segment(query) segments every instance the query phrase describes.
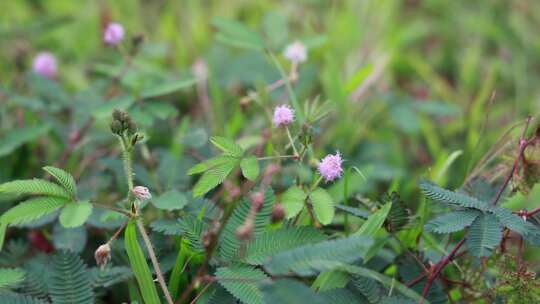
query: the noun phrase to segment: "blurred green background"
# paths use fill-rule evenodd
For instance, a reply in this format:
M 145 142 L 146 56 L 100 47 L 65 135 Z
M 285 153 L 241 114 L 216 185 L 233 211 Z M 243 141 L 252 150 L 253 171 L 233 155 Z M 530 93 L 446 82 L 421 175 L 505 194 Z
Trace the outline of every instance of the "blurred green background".
M 432 0 L 274 1 L 51 1 L 22 0 L 0 2 L 0 134 L 3 139 L 1 180 L 35 175 L 43 164 L 56 163 L 68 145 L 69 135 L 89 119 L 94 119 L 89 138 L 78 145 L 66 164 L 67 169 L 87 177 L 92 175 L 77 167 L 85 160 L 98 172 L 93 162 L 106 152 L 87 159 L 112 141 L 107 131 L 110 111 L 115 107 L 127 108 L 147 133 L 150 150 L 176 157 L 185 149 L 198 148 L 208 135 L 222 135 L 254 141 L 266 124 L 260 108 L 252 104 L 242 108 L 239 100 L 251 90 L 258 90 L 280 78 L 280 73 L 267 53 L 234 46 L 234 42 L 219 34 L 218 17 L 238 22 L 262 36 L 269 51 L 274 53 L 283 67 L 288 65 L 281 52 L 287 44 L 299 39 L 309 47 L 309 60 L 300 67 L 300 80 L 293 88 L 301 103 L 316 97 L 330 102 L 332 113 L 315 128 L 316 151 L 312 157 L 319 158 L 328 152 L 341 151 L 349 167 L 356 166 L 366 174 L 368 182 L 358 177 L 351 191 L 374 197 L 389 189 L 399 190 L 406 198 L 416 194 L 415 185 L 418 177 L 427 176 L 449 187 L 459 187 L 476 162 L 487 152 L 511 125 L 538 111 L 540 64 L 540 1 L 501 0 L 453 1 Z M 129 70 L 112 93 L 107 83 L 122 70 L 131 47 L 128 39 L 119 52 L 102 44 L 102 28 L 110 20 L 122 23 L 130 39 L 141 34 L 145 39 Z M 30 72 L 32 57 L 44 49 L 54 54 L 59 62 L 59 80 L 49 83 L 34 81 Z M 192 66 L 200 58 L 207 64 L 210 110 L 201 106 L 201 93 L 189 81 L 193 79 Z M 28 125 L 47 130 L 47 134 L 26 134 L 25 141 L 9 142 L 8 134 Z M 145 99 L 144 94 L 160 84 L 176 82 L 182 89 Z M 281 89 L 263 98 L 266 109 L 287 101 Z M 138 179 L 152 180 L 152 162 L 141 167 Z

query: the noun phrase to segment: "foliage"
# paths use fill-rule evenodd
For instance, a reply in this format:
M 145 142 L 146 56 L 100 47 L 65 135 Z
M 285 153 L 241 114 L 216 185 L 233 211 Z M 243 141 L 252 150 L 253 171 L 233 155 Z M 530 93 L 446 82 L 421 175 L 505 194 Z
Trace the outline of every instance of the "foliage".
M 0 8 L 5 12 L 0 27 L 0 163 L 0 303 L 257 303 L 538 303 L 538 269 L 540 178 L 538 103 L 540 4 L 534 1 L 354 1 L 231 1 L 95 1 L 82 4 L 74 1 L 2 1 Z M 112 21 L 123 29 L 113 44 L 107 38 Z M 273 111 L 286 108 L 286 120 Z

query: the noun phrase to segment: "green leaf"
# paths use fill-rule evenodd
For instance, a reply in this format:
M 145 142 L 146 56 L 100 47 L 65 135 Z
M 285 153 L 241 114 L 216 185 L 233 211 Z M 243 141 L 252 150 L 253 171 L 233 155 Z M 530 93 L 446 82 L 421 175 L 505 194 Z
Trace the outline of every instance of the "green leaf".
M 240 163 L 241 170 L 244 177 L 251 181 L 255 181 L 259 175 L 260 170 L 257 158 L 253 156 L 248 156 L 250 157 L 243 158 Z
M 0 296 L 2 300 L 2 304 L 49 304 L 49 302 L 29 296 L 20 294 L 12 293 L 1 293 L 0 291 Z
M 323 225 L 327 225 L 332 223 L 335 213 L 334 205 L 333 200 L 326 190 L 321 188 L 316 188 L 309 196 L 312 203 L 314 214 L 317 220 Z
M 389 212 L 393 203 L 389 202 L 376 212 L 369 216 L 367 220 L 363 224 L 358 231 L 355 232 L 355 236 L 356 235 L 374 236 L 377 231 L 382 227 Z
M 163 83 L 144 90 L 142 91 L 141 96 L 144 98 L 152 98 L 170 94 L 183 89 L 190 87 L 196 83 L 196 79 L 192 78 L 193 79 L 176 80 Z
M 294 217 L 301 211 L 304 206 L 305 200 L 307 196 L 303 190 L 296 186 L 291 186 L 286 192 L 282 194 L 281 198 L 281 202 L 286 214 L 286 219 L 290 219 Z
M 18 148 L 24 144 L 35 140 L 49 132 L 50 128 L 50 124 L 42 124 L 44 125 L 22 128 L 15 128 L 9 131 L 6 136 L 0 139 L 0 158 L 11 153 Z
M 329 270 L 320 273 L 312 284 L 312 288 L 313 288 L 321 292 L 332 290 L 338 288 L 344 288 L 350 280 L 350 275 L 344 271 L 336 270 Z
M 426 181 L 421 181 L 419 184 L 420 189 L 427 197 L 436 202 L 458 207 L 471 208 L 477 209 L 483 211 L 491 211 L 493 208 L 489 203 L 481 201 L 465 194 L 453 192 L 442 188 L 430 182 Z
M 231 45 L 236 47 L 248 49 L 259 50 L 259 51 L 264 49 L 264 43 L 261 37 L 257 33 L 246 27 L 243 24 L 233 20 L 227 19 L 220 17 L 216 17 L 212 19 L 212 25 L 216 26 L 219 31 L 216 37 L 217 40 L 225 44 Z
M 448 213 L 438 217 L 432 220 L 425 225 L 425 230 L 433 232 L 443 234 L 450 233 L 462 230 L 471 225 L 476 218 L 482 213 L 475 210 L 460 210 Z
M 158 197 L 152 200 L 152 204 L 159 209 L 166 210 L 179 210 L 183 208 L 188 202 L 186 196 L 182 193 L 175 190 L 171 190 L 162 194 Z
M 262 292 L 259 289 L 258 285 L 270 281 L 264 272 L 258 269 L 252 267 L 240 265 L 235 265 L 230 267 L 224 267 L 218 268 L 215 274 L 220 284 L 236 298 L 244 303 L 251 304 L 264 304 Z
M 222 165 L 226 163 L 237 163 L 239 158 L 235 157 L 226 155 L 222 155 L 217 157 L 209 159 L 203 162 L 196 165 L 189 170 L 187 174 L 190 175 L 201 173 L 217 166 Z
M 526 236 L 530 231 L 534 231 L 536 229 L 535 225 L 529 222 L 524 220 L 517 215 L 513 214 L 511 210 L 504 208 L 497 207 L 494 212 L 495 215 L 501 224 L 509 229 L 514 231 L 518 233 L 523 236 Z
M 114 285 L 119 283 L 124 282 L 133 277 L 133 273 L 129 267 L 121 266 L 112 266 L 114 267 L 101 268 L 95 267 L 91 269 L 90 277 L 91 277 L 92 286 L 99 287 L 103 287 L 107 288 Z
M 157 219 L 150 224 L 150 226 L 154 231 L 162 233 L 165 235 L 181 235 L 182 233 L 182 229 L 179 223 L 179 220 L 169 219 Z
M 75 180 L 72 175 L 65 171 L 61 169 L 50 166 L 45 166 L 47 167 L 42 168 L 48 173 L 55 178 L 60 185 L 71 194 L 71 197 L 75 198 L 77 194 L 77 189 Z
M 265 265 L 265 269 L 270 273 L 274 275 L 285 275 L 292 272 L 302 276 L 307 276 L 314 275 L 319 272 L 333 269 L 344 264 L 353 262 L 364 257 L 373 242 L 372 238 L 364 236 L 353 236 L 351 237 L 321 242 L 322 243 L 304 245 L 290 250 L 281 252 L 273 256 Z
M 403 295 L 420 302 L 421 297 L 418 293 L 404 285 L 398 281 L 393 278 L 390 278 L 380 273 L 370 269 L 353 265 L 348 265 L 337 268 L 339 269 L 355 275 L 360 276 L 377 281 L 382 284 L 388 288 L 392 288 L 396 290 Z M 430 302 L 424 299 L 423 303 L 428 304 Z
M 290 279 L 286 278 L 287 279 L 279 279 L 270 283 L 260 286 L 264 296 L 264 303 L 273 303 L 294 304 L 298 303 L 321 304 L 328 304 L 334 302 L 329 302 L 326 298 L 317 293 L 312 289 L 297 280 Z
M 338 203 L 335 207 L 340 210 L 344 211 L 348 213 L 363 219 L 367 219 L 369 217 L 370 213 L 367 211 L 357 208 L 345 205 L 339 204 Z
M 21 195 L 36 195 L 55 196 L 70 199 L 71 197 L 70 193 L 60 186 L 54 183 L 45 180 L 39 179 L 33 179 L 29 180 L 17 180 L 5 183 L 0 185 L 0 193 L 12 194 Z
M 67 204 L 69 201 L 63 198 L 55 197 L 36 197 L 21 203 L 10 209 L 1 216 L 0 217 L 0 222 L 6 224 L 12 225 L 25 224 L 36 220 L 44 216 L 53 212 Z
M 236 161 L 227 162 L 214 167 L 211 169 L 205 172 L 195 185 L 193 189 L 193 194 L 194 198 L 202 196 L 223 182 L 230 173 L 238 164 L 238 160 L 234 160 Z
M 237 260 L 240 252 L 240 247 L 242 243 L 236 236 L 236 229 L 242 225 L 243 225 L 251 210 L 251 201 L 248 199 L 243 199 L 234 210 L 224 229 L 220 244 L 220 256 L 225 260 Z M 273 206 L 275 202 L 275 197 L 272 189 L 270 188 L 266 190 L 263 206 L 260 211 L 256 214 L 254 225 L 253 233 L 256 239 L 265 229 L 270 222 Z
M 214 136 L 216 137 L 211 137 L 210 140 L 214 146 L 215 146 L 219 149 L 225 154 L 231 156 L 237 157 L 241 157 L 242 156 L 244 152 L 242 148 L 232 140 L 224 137 Z
M 466 243 L 471 254 L 476 257 L 486 257 L 490 256 L 494 248 L 499 245 L 502 238 L 502 228 L 495 215 L 491 214 L 482 214 L 476 218 L 469 228 L 469 230 Z
M 18 268 L 0 268 L 0 289 L 5 288 L 16 287 L 16 286 L 24 281 L 26 274 L 27 273 L 23 270 Z
M 61 251 L 52 257 L 51 270 L 48 280 L 48 285 L 52 301 L 56 304 L 93 304 L 95 300 L 94 293 L 92 289 L 88 269 L 79 256 L 68 251 Z
M 65 206 L 60 214 L 59 219 L 60 223 L 66 228 L 72 228 L 80 226 L 84 224 L 91 214 L 94 206 L 87 201 L 81 201 L 79 202 L 71 202 Z
M 188 240 L 190 245 L 193 250 L 200 253 L 204 252 L 205 247 L 204 247 L 202 238 L 203 234 L 209 229 L 206 223 L 194 216 L 190 215 L 186 215 L 177 221 L 181 231 L 181 235 L 187 240 Z
M 272 230 L 264 232 L 257 237 L 254 241 L 248 244 L 245 256 L 245 261 L 249 264 L 256 265 L 260 265 L 264 263 L 272 256 L 282 251 L 308 244 L 312 244 L 320 242 L 326 239 L 326 236 L 321 231 L 311 227 L 291 227 L 289 228 L 283 228 L 276 230 Z
M 132 270 L 136 278 L 142 296 L 144 300 L 145 304 L 159 304 L 160 302 L 156 287 L 153 281 L 153 278 L 142 250 L 137 239 L 136 223 L 132 219 L 127 226 L 125 232 L 125 247 Z

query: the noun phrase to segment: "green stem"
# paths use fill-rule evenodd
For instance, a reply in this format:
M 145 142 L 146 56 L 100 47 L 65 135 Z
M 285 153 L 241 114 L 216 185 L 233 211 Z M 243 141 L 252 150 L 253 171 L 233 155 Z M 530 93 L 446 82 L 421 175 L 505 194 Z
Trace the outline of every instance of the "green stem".
M 124 169 L 128 186 L 129 194 L 128 192 L 128 197 L 131 197 L 131 193 L 133 189 L 133 180 L 132 159 L 132 153 L 131 149 L 128 145 L 123 138 L 119 138 L 122 149 L 122 154 Z
M 286 127 L 286 132 L 289 140 L 294 152 L 294 154 L 297 158 L 299 155 L 299 154 L 295 146 L 294 141 L 292 138 L 290 131 L 288 127 Z
M 167 287 L 162 273 L 160 269 L 159 263 L 151 242 L 144 226 L 141 219 L 137 219 L 136 223 L 142 236 L 144 242 L 148 251 L 150 258 L 155 270 L 157 278 L 168 304 L 172 304 L 174 303 Z
M 187 264 L 186 245 L 183 239 L 178 240 L 179 245 L 179 249 L 175 265 L 172 271 L 169 281 L 169 288 L 171 295 L 174 300 L 178 297 L 179 293 L 182 283 L 184 277 L 183 275 L 186 262 Z

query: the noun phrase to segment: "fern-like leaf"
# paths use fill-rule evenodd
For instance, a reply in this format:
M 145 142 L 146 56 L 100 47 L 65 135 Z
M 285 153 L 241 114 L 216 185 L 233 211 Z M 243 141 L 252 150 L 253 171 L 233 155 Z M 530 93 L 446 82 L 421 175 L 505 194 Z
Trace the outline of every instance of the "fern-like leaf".
M 500 242 L 502 238 L 502 228 L 495 215 L 491 214 L 482 214 L 476 218 L 470 227 L 466 243 L 469 249 L 469 251 L 473 256 L 480 257 L 487 257 L 491 255 L 492 251 Z
M 447 204 L 453 206 L 468 208 L 472 208 L 484 211 L 489 211 L 493 209 L 489 203 L 484 202 L 472 197 L 465 194 L 455 192 L 444 189 L 430 182 L 426 181 L 419 182 L 419 187 L 422 191 L 425 196 L 436 202 L 441 203 Z
M 75 180 L 72 175 L 65 171 L 61 169 L 55 167 L 49 166 L 42 168 L 48 173 L 66 190 L 70 193 L 71 197 L 75 198 L 77 195 L 77 189 Z
M 36 197 L 19 204 L 5 212 L 0 218 L 0 222 L 11 225 L 24 224 L 34 221 L 57 210 L 70 202 L 64 198 L 54 197 Z
M 280 252 L 307 244 L 312 244 L 320 242 L 326 239 L 326 237 L 321 231 L 311 227 L 294 227 L 292 228 L 285 228 L 277 230 L 273 230 L 267 231 L 258 236 L 253 242 L 248 245 L 245 259 L 247 263 L 254 265 L 262 265 L 271 256 Z
M 87 303 L 91 304 L 95 301 L 88 270 L 86 266 L 77 254 L 66 251 L 61 251 L 52 258 L 52 264 L 51 271 L 48 283 L 51 298 L 55 304 L 83 304 Z
M 264 303 L 298 303 L 321 304 L 326 304 L 330 303 L 326 297 L 316 293 L 315 291 L 297 280 L 289 279 L 281 279 L 267 284 L 263 284 L 261 287 L 264 297 Z
M 252 267 L 239 265 L 233 265 L 235 266 L 218 268 L 216 272 L 216 276 L 220 284 L 235 297 L 245 304 L 263 304 L 263 295 L 259 289 L 258 285 L 269 281 L 269 278 L 260 270 Z
M 202 238 L 203 233 L 208 229 L 208 225 L 194 216 L 190 215 L 187 215 L 178 220 L 178 224 L 180 228 L 181 234 L 183 236 L 188 240 L 190 244 L 192 249 L 200 253 L 204 252 L 204 247 L 203 243 Z
M 338 289 L 334 289 L 319 293 L 320 296 L 326 299 L 326 303 L 339 304 L 363 304 L 368 303 L 366 299 L 360 295 L 354 293 L 350 290 L 345 288 Z
M 153 221 L 150 225 L 150 226 L 154 231 L 162 233 L 162 234 L 170 236 L 171 235 L 181 235 L 182 233 L 182 229 L 178 221 L 177 220 L 167 219 L 160 219 Z
M 126 281 L 131 278 L 133 274 L 129 267 L 121 266 L 114 267 L 108 268 L 103 269 L 95 267 L 91 269 L 90 275 L 92 286 L 97 287 L 109 287 L 118 283 Z
M 458 211 L 454 211 L 440 216 L 432 220 L 425 225 L 425 229 L 436 233 L 443 234 L 450 233 L 462 230 L 467 227 L 471 225 L 476 218 L 482 213 L 475 210 L 460 210 Z
M 357 290 L 367 299 L 369 303 L 375 304 L 380 302 L 383 294 L 384 294 L 382 287 L 378 282 L 372 279 L 356 275 L 352 278 L 352 284 L 356 290 Z
M 241 241 L 236 237 L 236 229 L 243 224 L 251 209 L 251 202 L 248 200 L 242 200 L 235 209 L 224 230 L 220 245 L 220 255 L 227 260 L 232 260 L 238 256 Z M 273 190 L 269 189 L 266 192 L 263 206 L 256 216 L 254 226 L 254 235 L 257 236 L 263 232 L 265 227 L 270 223 L 272 209 L 275 199 Z
M 206 171 L 196 183 L 193 189 L 193 196 L 198 197 L 202 196 L 223 182 L 230 173 L 235 167 L 239 165 L 241 159 L 235 159 L 229 162 L 223 163 L 212 168 Z
M 12 194 L 19 195 L 35 195 L 54 196 L 69 199 L 72 197 L 65 189 L 58 185 L 54 183 L 45 180 L 39 179 L 31 179 L 29 180 L 17 180 L 5 183 L 0 185 L 0 193 Z
M 279 253 L 272 257 L 270 261 L 265 264 L 267 271 L 275 275 L 283 275 L 291 272 L 305 276 L 313 275 L 318 272 L 331 269 L 342 265 L 345 263 L 350 263 L 363 258 L 374 241 L 370 237 L 362 236 L 353 236 L 348 238 L 326 241 L 312 245 L 313 244 L 306 245 L 290 250 Z
M 30 296 L 13 293 L 0 293 L 0 298 L 2 302 L 0 303 L 5 304 L 50 304 L 44 300 L 38 299 Z
M 494 213 L 497 218 L 501 224 L 509 229 L 514 231 L 525 237 L 529 232 L 534 231 L 536 227 L 531 223 L 524 220 L 520 217 L 512 213 L 512 211 L 508 209 L 499 207 L 494 209 Z
M 4 288 L 15 287 L 25 280 L 26 273 L 24 270 L 16 268 L 2 268 L 4 269 L 0 269 L 0 289 Z

